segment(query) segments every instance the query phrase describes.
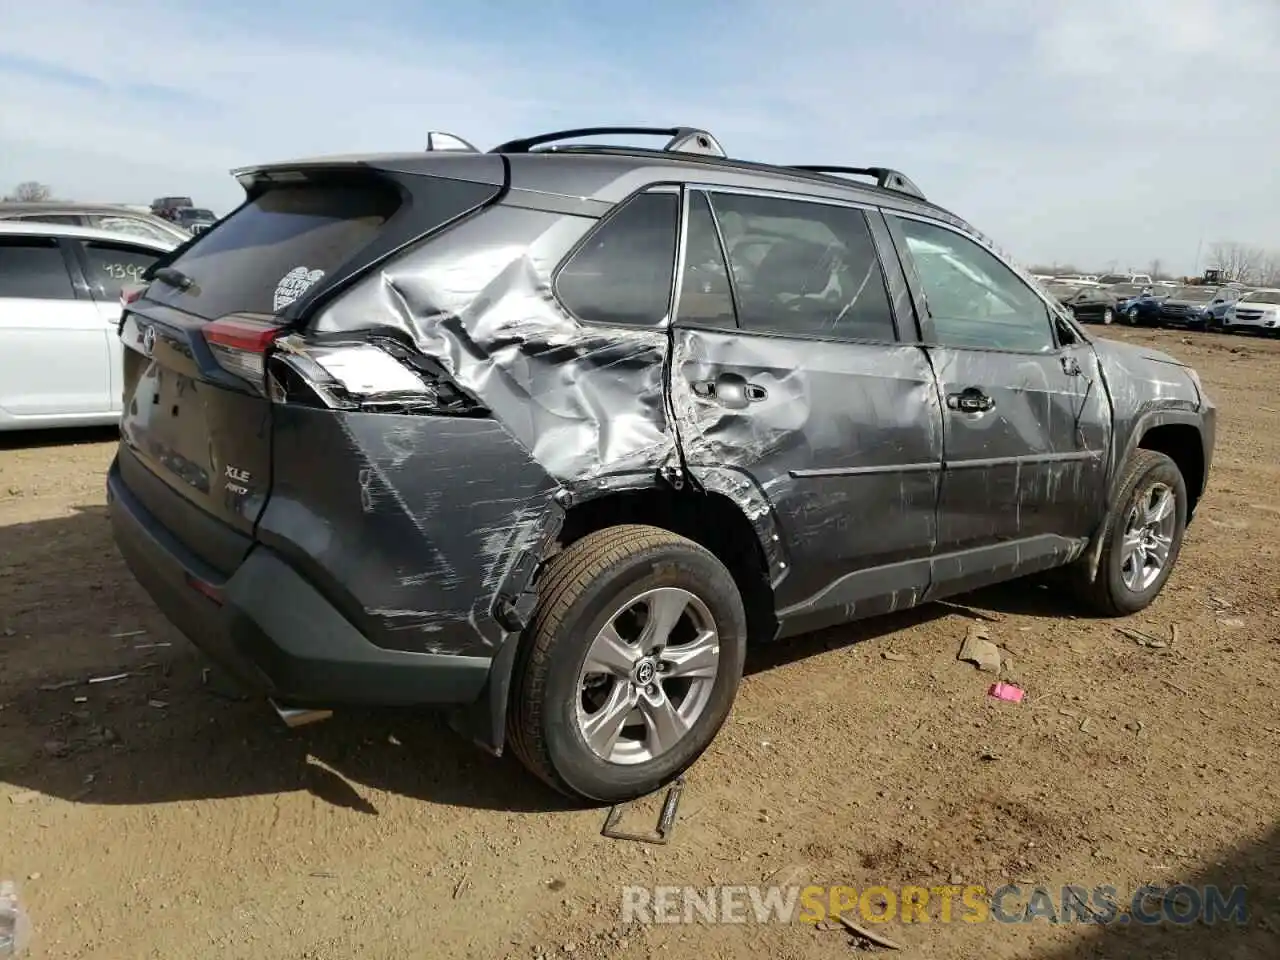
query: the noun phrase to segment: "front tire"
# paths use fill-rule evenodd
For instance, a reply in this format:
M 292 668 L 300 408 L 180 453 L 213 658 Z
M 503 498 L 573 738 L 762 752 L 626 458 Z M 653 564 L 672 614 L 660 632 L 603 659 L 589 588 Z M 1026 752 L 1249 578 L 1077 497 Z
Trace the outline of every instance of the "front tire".
M 1178 557 L 1186 525 L 1188 498 L 1184 478 L 1172 458 L 1155 451 L 1138 448 L 1130 459 L 1118 497 L 1106 519 L 1102 535 L 1105 539 L 1096 576 L 1093 580 L 1080 582 L 1081 597 L 1102 615 L 1123 616 L 1143 610 L 1157 597 L 1166 582 Z
M 590 534 L 552 558 L 542 579 L 539 602 L 525 639 L 513 684 L 508 737 L 519 759 L 534 773 L 558 791 L 580 800 L 614 803 L 650 793 L 689 767 L 711 743 L 728 715 L 742 675 L 747 629 L 742 600 L 731 574 L 713 554 L 692 541 L 657 527 L 625 524 Z
M 1102 323 L 1105 325 L 1111 325 L 1114 320 L 1114 310 L 1111 308 L 1107 308 L 1103 310 L 1102 319 Z

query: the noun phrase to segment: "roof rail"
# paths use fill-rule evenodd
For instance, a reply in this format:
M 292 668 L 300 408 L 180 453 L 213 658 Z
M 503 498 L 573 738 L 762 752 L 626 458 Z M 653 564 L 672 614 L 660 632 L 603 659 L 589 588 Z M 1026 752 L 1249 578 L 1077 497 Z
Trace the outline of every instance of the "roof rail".
M 844 166 L 818 165 L 791 165 L 787 168 L 810 172 L 821 173 L 866 176 L 873 177 L 879 187 L 910 195 L 925 200 L 924 194 L 911 180 L 899 171 L 883 167 L 868 167 L 864 168 Z
M 477 148 L 468 141 L 454 134 L 444 131 L 429 131 L 427 135 L 427 143 L 426 150 L 430 152 L 444 151 L 465 152 L 479 152 Z
M 664 136 L 669 138 L 662 148 L 663 152 L 693 153 L 725 158 L 727 153 L 712 134 L 699 128 L 682 127 L 601 126 L 562 130 L 505 142 L 491 149 L 490 153 L 526 153 L 538 146 L 581 137 L 607 135 L 641 135 Z

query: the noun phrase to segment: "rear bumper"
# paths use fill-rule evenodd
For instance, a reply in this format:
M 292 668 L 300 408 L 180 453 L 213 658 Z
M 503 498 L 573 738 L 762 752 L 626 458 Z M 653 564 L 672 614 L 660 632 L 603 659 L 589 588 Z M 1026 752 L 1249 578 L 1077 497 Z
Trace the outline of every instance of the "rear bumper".
M 106 486 L 115 542 L 135 577 L 175 626 L 251 691 L 300 705 L 372 704 L 405 706 L 473 704 L 483 696 L 493 660 L 488 657 L 390 650 L 373 644 L 294 568 L 272 549 L 258 544 L 227 578 L 210 569 L 172 536 L 136 498 L 121 479 L 118 462 L 112 464 Z

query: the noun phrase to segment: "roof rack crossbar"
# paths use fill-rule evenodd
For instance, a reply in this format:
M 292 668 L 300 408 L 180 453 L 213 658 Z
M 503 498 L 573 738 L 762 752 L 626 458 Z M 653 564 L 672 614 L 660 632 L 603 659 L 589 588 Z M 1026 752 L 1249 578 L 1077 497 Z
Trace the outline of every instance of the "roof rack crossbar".
M 877 186 L 916 197 L 924 201 L 924 194 L 915 183 L 899 171 L 884 167 L 859 167 L 824 165 L 790 165 L 789 168 L 808 172 L 865 176 L 875 178 Z
M 694 153 L 726 158 L 726 153 L 714 136 L 705 130 L 689 127 L 598 126 L 578 128 L 551 132 L 503 143 L 491 149 L 490 153 L 526 153 L 539 146 L 582 137 L 608 135 L 639 135 L 664 136 L 669 138 L 661 149 L 665 152 Z

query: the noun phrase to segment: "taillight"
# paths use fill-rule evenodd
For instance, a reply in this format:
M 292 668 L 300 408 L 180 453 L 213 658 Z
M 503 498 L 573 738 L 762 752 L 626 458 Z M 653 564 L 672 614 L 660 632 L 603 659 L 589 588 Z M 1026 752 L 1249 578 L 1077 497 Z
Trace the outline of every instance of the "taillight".
M 487 411 L 471 394 L 458 387 L 439 363 L 390 339 L 342 343 L 311 344 L 301 337 L 293 336 L 276 340 L 268 375 L 268 395 L 276 402 L 364 412 L 411 413 L 462 416 L 486 415 Z
M 201 331 L 217 363 L 229 372 L 246 380 L 261 389 L 265 388 L 265 356 L 272 343 L 283 331 L 282 327 L 271 322 L 239 317 L 228 317 L 207 324 Z
M 131 285 L 122 287 L 120 295 L 120 304 L 122 308 L 126 307 L 142 298 L 147 288 L 145 284 L 141 285 Z

